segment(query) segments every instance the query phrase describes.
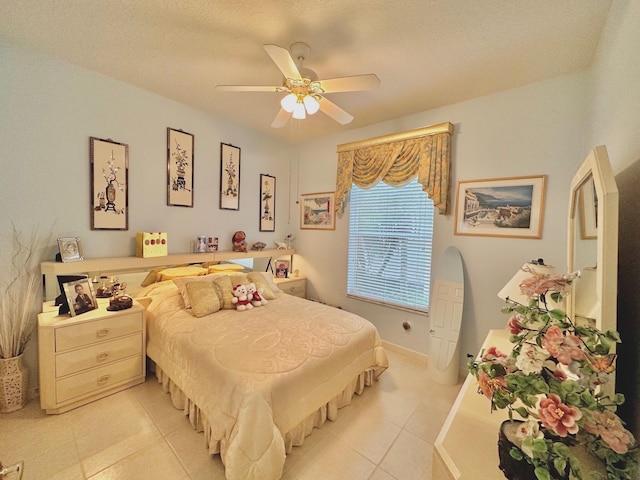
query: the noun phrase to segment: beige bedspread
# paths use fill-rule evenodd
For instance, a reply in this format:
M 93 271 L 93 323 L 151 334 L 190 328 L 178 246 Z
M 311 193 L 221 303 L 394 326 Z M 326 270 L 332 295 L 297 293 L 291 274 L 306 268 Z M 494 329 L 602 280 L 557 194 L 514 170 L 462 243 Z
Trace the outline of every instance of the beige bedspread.
M 147 354 L 157 365 L 159 378 L 177 388 L 187 397 L 181 408 L 197 411 L 198 423 L 205 432 L 211 453 L 220 453 L 229 480 L 247 479 L 264 480 L 281 478 L 286 449 L 301 442 L 314 426 L 320 426 L 326 417 L 333 419 L 338 408 L 350 402 L 353 392 L 359 393 L 387 367 L 388 363 L 376 329 L 371 323 L 355 314 L 284 294 L 266 305 L 246 311 L 224 310 L 198 319 L 186 311 L 178 289 L 168 288 L 155 297 L 147 309 Z

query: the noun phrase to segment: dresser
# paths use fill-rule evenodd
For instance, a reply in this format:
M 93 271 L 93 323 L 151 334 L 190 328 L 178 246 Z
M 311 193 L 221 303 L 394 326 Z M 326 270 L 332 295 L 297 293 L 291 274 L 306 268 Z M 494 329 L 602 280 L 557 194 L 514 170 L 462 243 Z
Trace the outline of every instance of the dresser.
M 66 315 L 58 316 L 56 307 L 46 304 L 38 317 L 39 379 L 41 408 L 50 414 L 61 413 L 138 384 L 144 382 L 146 371 L 145 334 L 144 309 L 136 303 L 129 309 L 118 311 L 106 311 L 107 302 L 100 302 L 98 309 L 73 317 Z
M 284 292 L 290 295 L 302 298 L 306 298 L 306 277 L 294 277 L 282 278 L 274 277 L 274 281 L 277 286 Z

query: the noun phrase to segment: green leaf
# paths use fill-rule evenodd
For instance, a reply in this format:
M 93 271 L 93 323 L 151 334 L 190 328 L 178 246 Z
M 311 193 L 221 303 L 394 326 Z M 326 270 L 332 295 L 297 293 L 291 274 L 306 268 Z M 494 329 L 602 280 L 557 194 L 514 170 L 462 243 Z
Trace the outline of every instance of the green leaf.
M 535 475 L 537 479 L 538 480 L 551 480 L 551 478 L 548 469 L 547 469 L 543 467 L 536 467 L 534 470 Z
M 564 320 L 566 317 L 566 313 L 562 310 L 558 309 L 554 309 L 548 312 L 551 317 L 556 320 Z
M 524 407 L 519 407 L 515 409 L 518 414 L 523 418 L 525 418 L 525 419 L 529 417 L 529 411 Z
M 511 457 L 518 461 L 520 461 L 524 459 L 524 457 L 522 453 L 518 448 L 514 447 L 510 449 L 509 453 Z
M 547 452 L 547 444 L 545 440 L 543 439 L 535 439 L 532 446 L 532 451 L 538 453 L 543 453 Z
M 609 330 L 605 332 L 605 336 L 609 339 L 610 339 L 618 343 L 621 343 L 621 339 L 620 335 L 617 331 L 613 331 Z
M 561 457 L 556 457 L 553 462 L 556 472 L 562 476 L 565 474 L 567 463 L 565 459 Z

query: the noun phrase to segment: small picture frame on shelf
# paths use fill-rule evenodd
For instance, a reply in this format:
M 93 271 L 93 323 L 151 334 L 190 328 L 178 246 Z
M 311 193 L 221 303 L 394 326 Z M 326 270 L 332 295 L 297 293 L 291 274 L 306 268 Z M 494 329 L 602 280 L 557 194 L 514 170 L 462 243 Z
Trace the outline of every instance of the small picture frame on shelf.
M 289 274 L 290 264 L 289 260 L 280 260 L 280 259 L 275 261 L 275 269 L 274 276 L 277 278 L 288 278 Z
M 97 309 L 97 300 L 90 281 L 88 277 L 85 279 L 67 282 L 62 284 L 65 296 L 69 307 L 69 311 L 72 317 Z
M 62 237 L 57 239 L 61 261 L 65 263 L 70 262 L 82 261 L 84 259 L 79 237 Z

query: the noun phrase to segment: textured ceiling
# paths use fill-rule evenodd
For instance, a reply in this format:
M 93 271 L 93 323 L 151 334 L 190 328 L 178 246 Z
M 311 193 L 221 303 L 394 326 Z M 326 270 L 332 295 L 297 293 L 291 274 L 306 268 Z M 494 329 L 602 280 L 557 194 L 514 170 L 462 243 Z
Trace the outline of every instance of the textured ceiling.
M 591 63 L 612 0 L 352 0 L 279 1 L 273 0 L 1 0 L 0 5 L 0 38 L 57 56 L 62 59 L 283 139 L 291 139 L 291 121 L 282 129 L 270 128 L 282 94 L 216 92 L 216 84 L 279 85 L 282 76 L 261 45 L 274 44 L 287 48 L 296 41 L 306 42 L 313 49 L 304 64 L 315 71 L 321 79 L 375 72 L 382 82 L 376 91 L 331 94 L 326 97 L 356 117 L 351 124 L 342 126 L 320 112 L 294 125 L 296 140 L 310 139 L 446 105 L 587 68 Z

